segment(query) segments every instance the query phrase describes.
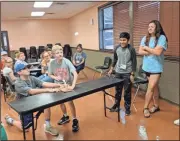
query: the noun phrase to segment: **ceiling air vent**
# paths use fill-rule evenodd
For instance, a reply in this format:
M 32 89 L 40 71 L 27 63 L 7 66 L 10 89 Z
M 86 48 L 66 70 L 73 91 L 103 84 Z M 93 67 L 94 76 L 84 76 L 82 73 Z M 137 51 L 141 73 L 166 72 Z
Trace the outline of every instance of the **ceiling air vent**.
M 45 13 L 45 15 L 52 15 L 56 13 L 54 13 Z
M 60 2 L 55 3 L 58 5 L 64 5 L 68 3 Z

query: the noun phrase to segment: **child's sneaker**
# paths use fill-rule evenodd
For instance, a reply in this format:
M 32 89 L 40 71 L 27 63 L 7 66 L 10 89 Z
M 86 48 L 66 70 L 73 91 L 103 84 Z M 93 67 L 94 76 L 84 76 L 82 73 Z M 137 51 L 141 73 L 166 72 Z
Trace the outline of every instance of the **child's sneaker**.
M 61 125 L 69 122 L 70 121 L 69 116 L 64 116 L 63 114 L 63 116 L 58 123 L 58 125 Z
M 77 132 L 79 130 L 79 126 L 78 121 L 77 119 L 73 119 L 72 130 L 73 132 Z
M 174 124 L 179 126 L 180 124 L 179 123 L 179 119 L 178 119 L 174 121 Z
M 14 119 L 10 117 L 10 116 L 6 114 L 5 119 L 7 124 L 12 126 L 13 124 Z
M 46 132 L 54 136 L 60 135 L 59 134 L 59 133 L 54 127 L 50 126 L 48 128 L 48 125 L 47 127 L 45 123 L 44 126 L 45 132 Z

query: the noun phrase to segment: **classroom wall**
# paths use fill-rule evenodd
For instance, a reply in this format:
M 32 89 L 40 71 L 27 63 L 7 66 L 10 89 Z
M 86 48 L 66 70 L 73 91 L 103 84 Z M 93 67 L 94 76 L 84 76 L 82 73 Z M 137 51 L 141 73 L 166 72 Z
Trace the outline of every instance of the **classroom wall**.
M 70 41 L 68 29 L 69 29 L 68 24 L 68 20 L 10 20 L 8 21 L 1 21 L 1 30 L 4 31 L 8 31 L 9 40 L 10 46 L 10 50 L 17 50 L 21 47 L 23 47 L 30 48 L 28 47 L 33 46 L 46 45 L 47 43 L 51 43 L 54 44 L 58 42 L 63 43 L 61 44 L 69 43 Z
M 105 3 L 106 2 L 103 2 L 99 4 L 98 5 L 88 9 L 82 12 L 77 15 L 74 16 L 69 19 L 69 25 L 70 29 L 69 30 L 71 39 L 71 43 L 69 43 L 73 46 L 77 46 L 77 44 L 81 43 L 83 46 L 83 48 L 91 49 L 95 50 L 99 50 L 99 41 L 98 24 L 98 6 L 99 6 Z M 74 36 L 75 32 L 78 32 L 79 34 L 78 36 Z M 93 19 L 93 24 L 92 22 Z

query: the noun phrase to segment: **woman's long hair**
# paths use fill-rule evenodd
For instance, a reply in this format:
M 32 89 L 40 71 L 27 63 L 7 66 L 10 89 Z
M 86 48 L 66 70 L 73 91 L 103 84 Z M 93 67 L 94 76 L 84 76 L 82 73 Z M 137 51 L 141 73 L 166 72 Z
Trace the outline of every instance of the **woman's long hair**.
M 167 37 L 159 21 L 157 20 L 153 20 L 148 24 L 153 23 L 154 23 L 156 27 L 155 30 L 155 38 L 156 36 L 155 47 L 157 44 L 158 40 L 160 36 L 160 35 L 164 35 L 166 38 L 167 43 L 168 41 Z M 146 36 L 145 45 L 148 46 L 149 45 L 149 41 L 151 36 L 149 33 L 149 31 Z

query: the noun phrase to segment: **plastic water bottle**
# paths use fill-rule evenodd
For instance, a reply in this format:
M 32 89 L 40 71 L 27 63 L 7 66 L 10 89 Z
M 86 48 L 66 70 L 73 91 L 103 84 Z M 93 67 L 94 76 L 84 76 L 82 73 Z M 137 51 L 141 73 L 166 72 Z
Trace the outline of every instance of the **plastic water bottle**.
M 139 136 L 140 136 L 142 140 L 148 140 L 148 137 L 145 126 L 144 127 L 144 123 L 141 119 L 140 123 L 141 123 L 139 127 Z
M 160 141 L 158 140 L 160 140 L 159 136 L 156 136 L 156 140 Z
M 120 116 L 122 124 L 125 124 L 126 123 L 125 116 L 125 111 L 122 109 L 120 109 Z

